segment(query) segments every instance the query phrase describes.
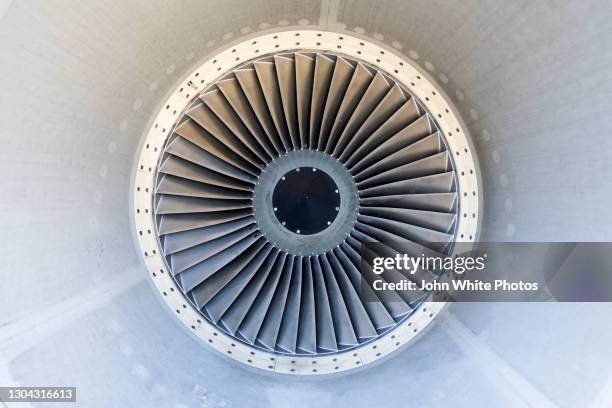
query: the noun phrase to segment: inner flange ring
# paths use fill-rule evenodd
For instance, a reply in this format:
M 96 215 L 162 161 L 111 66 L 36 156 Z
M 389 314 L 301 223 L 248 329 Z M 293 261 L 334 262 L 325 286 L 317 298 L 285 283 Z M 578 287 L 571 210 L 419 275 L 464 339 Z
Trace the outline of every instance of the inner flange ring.
M 317 255 L 329 251 L 345 240 L 352 230 L 357 219 L 359 199 L 357 187 L 352 176 L 343 164 L 335 158 L 322 152 L 307 150 L 299 150 L 290 152 L 275 159 L 260 174 L 254 189 L 253 198 L 253 211 L 254 217 L 264 237 L 276 247 L 294 255 Z M 340 199 L 338 214 L 331 224 L 322 231 L 311 235 L 301 235 L 289 230 L 283 226 L 274 213 L 273 196 L 274 189 L 284 175 L 298 168 L 317 168 L 329 175 L 337 186 Z

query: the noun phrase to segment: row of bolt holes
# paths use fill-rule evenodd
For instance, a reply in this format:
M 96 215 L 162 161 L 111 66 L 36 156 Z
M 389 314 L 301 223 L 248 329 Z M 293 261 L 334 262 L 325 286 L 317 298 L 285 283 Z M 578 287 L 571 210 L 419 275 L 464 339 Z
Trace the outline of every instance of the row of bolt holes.
M 141 214 L 141 210 L 137 207 L 136 212 L 137 214 Z M 148 251 L 144 251 L 144 255 L 146 258 L 149 254 Z M 139 235 L 143 237 L 143 231 L 139 229 Z M 147 215 L 149 213 L 149 209 L 145 209 L 144 211 Z M 156 251 L 155 249 L 151 251 L 153 255 L 156 255 Z M 150 229 L 147 229 L 147 234 L 151 234 L 152 233 Z M 139 169 L 144 170 L 144 166 L 142 164 Z M 138 186 L 136 191 L 140 192 L 141 188 Z M 145 192 L 147 193 L 149 192 L 149 188 L 145 188 Z M 148 169 L 149 172 L 153 170 L 150 166 Z M 153 276 L 155 277 L 156 276 L 155 272 L 153 272 Z M 163 270 L 160 270 L 161 273 L 163 273 Z M 147 149 L 149 145 L 147 143 Z
M 400 346 L 401 342 L 395 342 L 395 346 Z M 419 332 L 417 328 L 413 329 L 413 333 Z M 246 361 L 249 363 L 254 363 L 250 358 Z M 382 353 L 378 352 L 375 356 L 380 357 Z M 295 373 L 296 369 L 292 368 L 291 367 L 290 371 Z M 208 338 L 209 343 L 213 343 L 213 339 Z M 296 360 L 292 360 L 290 364 L 296 364 Z M 359 360 L 354 363 L 358 365 L 362 363 Z M 274 366 L 270 365 L 267 367 L 270 369 L 274 369 Z M 340 367 L 335 365 L 334 370 L 338 370 Z M 430 312 L 429 317 L 431 318 L 435 315 Z M 390 339 L 395 339 L 396 335 L 392 335 Z M 376 349 L 378 345 L 374 345 L 371 349 Z M 227 354 L 232 354 L 231 350 L 227 350 Z M 251 351 L 249 355 L 255 355 L 255 352 Z M 358 353 L 353 353 L 353 357 L 357 357 Z M 235 343 L 231 343 L 232 348 L 236 346 Z M 336 362 L 339 359 L 335 358 L 331 361 Z M 275 362 L 275 358 L 271 357 L 270 360 Z M 408 326 L 412 326 L 412 322 L 408 322 Z M 217 332 L 213 332 L 213 336 L 217 336 Z M 316 361 L 312 361 L 312 364 L 316 364 L 318 362 Z M 317 369 L 312 369 L 312 372 L 317 372 Z M 422 312 L 426 312 L 427 310 L 425 307 Z M 195 326 L 192 325 L 191 328 L 195 330 Z M 202 321 L 198 320 L 198 324 Z
M 139 230 L 139 235 L 143 237 L 144 234 L 142 230 Z M 137 186 L 136 190 L 138 191 L 136 192 L 140 192 L 141 190 L 140 186 Z M 147 229 L 147 234 L 151 234 L 152 233 L 150 229 Z M 145 188 L 145 192 L 147 193 L 149 192 L 149 188 Z M 148 256 L 148 252 L 146 250 L 143 255 Z M 136 209 L 137 214 L 140 214 L 140 209 Z M 141 170 L 144 170 L 144 166 L 142 165 L 140 166 Z M 153 250 L 151 253 L 156 254 L 156 250 Z M 145 213 L 147 213 L 150 211 L 147 209 L 145 209 Z M 151 166 L 150 168 L 149 166 L 148 171 L 152 171 Z M 149 144 L 147 144 L 145 148 L 149 148 Z M 153 272 L 153 276 L 155 277 L 156 276 L 155 272 Z M 163 273 L 163 270 L 160 270 L 160 273 Z M 157 151 L 157 148 L 155 148 L 155 151 Z
M 144 165 L 140 165 L 140 170 L 144 171 L 145 170 L 145 166 Z M 150 144 L 147 143 L 145 146 L 146 150 L 150 148 Z M 143 231 L 139 229 L 139 235 L 143 237 Z M 140 214 L 141 212 L 139 208 L 137 208 L 136 211 L 137 214 Z M 151 251 L 154 256 L 157 253 L 155 249 Z M 150 172 L 152 171 L 152 167 L 148 167 L 147 169 L 149 173 Z M 140 186 L 137 186 L 137 192 L 140 192 L 141 190 Z M 151 234 L 151 230 L 147 228 L 147 234 Z M 144 255 L 146 257 L 148 256 L 148 252 L 146 251 L 145 250 Z M 145 188 L 145 192 L 147 193 L 149 192 L 149 188 Z M 146 209 L 144 211 L 147 215 L 149 211 L 150 210 Z M 156 146 L 153 151 L 157 152 L 158 148 Z M 158 124 L 155 124 L 154 127 L 158 129 Z M 165 127 L 162 131 L 162 133 L 165 133 Z M 155 272 L 153 272 L 153 276 L 155 277 L 156 276 Z M 165 108 L 169 109 L 169 105 Z M 163 273 L 163 270 L 160 270 L 161 273 Z
M 139 230 L 139 235 L 142 236 L 143 236 L 143 231 L 141 230 Z M 151 234 L 152 233 L 150 229 L 147 229 L 147 234 Z M 137 192 L 140 192 L 141 190 L 142 189 L 138 186 L 137 188 Z M 147 193 L 149 192 L 149 188 L 145 188 L 145 192 Z M 140 209 L 136 209 L 137 213 L 140 213 Z M 144 211 L 147 213 L 148 213 L 148 209 Z M 145 252 L 145 256 L 147 256 L 147 252 Z M 147 143 L 147 149 L 149 145 Z M 141 166 L 141 169 L 143 169 L 143 166 Z M 151 171 L 150 169 L 149 171 Z M 163 274 L 163 271 L 162 272 Z

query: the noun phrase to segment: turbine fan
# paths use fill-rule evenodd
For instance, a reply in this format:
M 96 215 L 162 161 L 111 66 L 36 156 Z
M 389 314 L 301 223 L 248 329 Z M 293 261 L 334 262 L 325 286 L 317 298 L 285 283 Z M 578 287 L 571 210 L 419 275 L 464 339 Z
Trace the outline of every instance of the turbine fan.
M 382 336 L 414 312 L 427 294 L 414 298 L 400 292 L 383 297 L 362 284 L 360 244 L 370 241 L 401 241 L 448 254 L 453 241 L 458 207 L 453 161 L 435 122 L 415 97 L 385 72 L 351 57 L 327 52 L 300 51 L 267 56 L 242 65 L 199 94 L 179 120 L 167 142 L 157 170 L 154 210 L 160 242 L 167 263 L 184 295 L 215 326 L 242 342 L 274 353 L 314 355 L 344 351 Z M 396 271 L 383 274 L 381 278 L 393 282 L 407 277 Z

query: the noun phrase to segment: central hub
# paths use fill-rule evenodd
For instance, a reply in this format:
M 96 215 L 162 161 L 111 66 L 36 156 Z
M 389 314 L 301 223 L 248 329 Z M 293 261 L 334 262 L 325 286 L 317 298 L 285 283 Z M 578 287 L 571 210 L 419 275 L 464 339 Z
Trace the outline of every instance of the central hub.
M 358 191 L 352 175 L 340 161 L 333 157 L 321 152 L 309 150 L 290 151 L 268 164 L 261 172 L 253 190 L 253 216 L 264 237 L 275 247 L 290 254 L 301 256 L 322 254 L 336 247 L 339 243 L 344 241 L 353 229 L 358 215 Z
M 274 189 L 273 198 L 274 213 L 279 222 L 287 229 L 297 234 L 308 235 L 319 233 L 331 225 L 337 216 L 340 205 L 340 196 L 338 188 L 334 181 L 328 174 L 321 170 L 313 167 L 297 168 L 288 172 L 279 180 Z

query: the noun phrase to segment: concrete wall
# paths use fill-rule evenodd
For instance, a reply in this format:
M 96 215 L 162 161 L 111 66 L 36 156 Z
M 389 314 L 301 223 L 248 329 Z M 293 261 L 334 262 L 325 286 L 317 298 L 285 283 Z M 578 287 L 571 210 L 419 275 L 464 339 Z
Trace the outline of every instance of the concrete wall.
M 471 130 L 483 172 L 485 214 L 482 238 L 486 240 L 611 240 L 609 163 L 612 158 L 610 100 L 612 93 L 612 10 L 608 1 L 563 2 L 330 0 L 208 1 L 47 1 L 0 1 L 0 187 L 0 250 L 0 385 L 77 385 L 79 406 L 186 406 L 283 407 L 396 405 L 401 406 L 612 406 L 612 372 L 610 306 L 605 304 L 453 305 L 432 329 L 399 354 L 369 370 L 323 381 L 269 377 L 248 371 L 207 350 L 182 330 L 154 295 L 130 236 L 128 194 L 133 158 L 151 116 L 176 82 L 198 62 L 220 47 L 259 31 L 301 25 L 354 32 L 391 45 L 429 70 L 456 103 Z

